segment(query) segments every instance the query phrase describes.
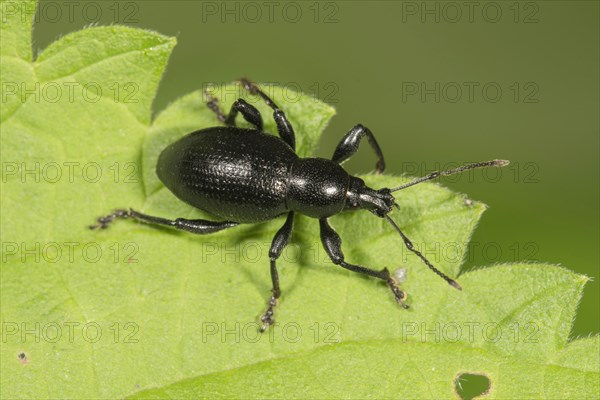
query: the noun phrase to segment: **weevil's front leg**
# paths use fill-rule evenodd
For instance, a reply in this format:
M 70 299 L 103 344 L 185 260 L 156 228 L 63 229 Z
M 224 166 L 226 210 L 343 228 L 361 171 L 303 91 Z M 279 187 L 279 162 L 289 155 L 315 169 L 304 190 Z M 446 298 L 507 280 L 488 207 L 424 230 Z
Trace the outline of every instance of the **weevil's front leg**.
M 389 272 L 387 268 L 377 271 L 363 266 L 351 264 L 346 262 L 341 247 L 342 242 L 340 237 L 329 224 L 326 218 L 320 219 L 320 234 L 323 245 L 328 255 L 334 264 L 339 265 L 349 270 L 371 276 L 385 281 L 393 292 L 396 302 L 406 309 L 410 307 L 405 304 L 406 293 L 398 288 L 397 284 Z
M 377 157 L 376 170 L 377 173 L 382 173 L 385 168 L 384 156 L 374 136 L 370 130 L 362 125 L 359 124 L 354 127 L 344 136 L 335 149 L 332 159 L 336 163 L 341 164 L 357 152 L 362 138 L 366 137 Z
M 279 284 L 279 280 L 276 265 L 276 261 L 280 256 L 283 250 L 287 244 L 291 236 L 293 225 L 294 212 L 289 212 L 285 223 L 276 234 L 273 239 L 269 253 L 270 261 L 270 268 L 272 283 L 272 295 L 268 303 L 268 308 L 262 316 L 261 321 L 263 324 L 260 330 L 264 332 L 268 327 L 274 323 L 274 310 L 281 293 Z
M 180 230 L 186 231 L 197 234 L 208 234 L 239 225 L 237 222 L 227 221 L 191 220 L 180 218 L 173 220 L 148 215 L 140 213 L 132 209 L 126 210 L 116 210 L 112 213 L 106 216 L 98 218 L 96 224 L 89 226 L 90 229 L 106 229 L 110 223 L 119 218 L 132 218 L 146 223 L 159 225 L 170 226 Z
M 259 87 L 245 78 L 241 78 L 239 81 L 244 87 L 247 90 L 252 94 L 260 96 L 270 108 L 274 110 L 273 117 L 277 126 L 279 135 L 291 148 L 295 150 L 295 134 L 292 126 L 285 114 Z
M 207 105 L 217 116 L 217 118 L 227 126 L 236 126 L 236 119 L 238 112 L 241 113 L 245 120 L 252 124 L 258 131 L 262 131 L 263 127 L 263 121 L 260 112 L 253 106 L 242 99 L 236 100 L 233 104 L 228 115 L 225 115 L 220 108 L 218 104 L 218 100 L 207 91 L 204 92 L 207 98 Z

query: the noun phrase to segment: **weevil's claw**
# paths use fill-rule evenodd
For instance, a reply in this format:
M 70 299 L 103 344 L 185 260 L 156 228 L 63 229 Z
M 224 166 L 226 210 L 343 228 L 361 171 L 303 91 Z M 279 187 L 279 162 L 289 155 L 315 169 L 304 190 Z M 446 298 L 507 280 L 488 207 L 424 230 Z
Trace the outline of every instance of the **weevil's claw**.
M 275 322 L 274 318 L 274 311 L 275 307 L 277 304 L 277 298 L 274 296 L 272 296 L 269 301 L 269 305 L 267 309 L 263 315 L 261 317 L 261 321 L 263 324 L 261 328 L 260 327 L 260 332 L 264 332 L 271 325 Z
M 404 303 L 407 297 L 406 292 L 402 291 L 397 285 L 395 281 L 391 276 L 387 280 L 387 284 L 391 289 L 394 294 L 396 302 L 403 308 L 407 310 L 410 306 Z
M 89 229 L 95 230 L 96 229 L 106 229 L 111 222 L 118 218 L 127 218 L 131 216 L 131 210 L 118 209 L 113 211 L 113 213 L 103 217 L 99 217 L 96 224 L 89 226 Z

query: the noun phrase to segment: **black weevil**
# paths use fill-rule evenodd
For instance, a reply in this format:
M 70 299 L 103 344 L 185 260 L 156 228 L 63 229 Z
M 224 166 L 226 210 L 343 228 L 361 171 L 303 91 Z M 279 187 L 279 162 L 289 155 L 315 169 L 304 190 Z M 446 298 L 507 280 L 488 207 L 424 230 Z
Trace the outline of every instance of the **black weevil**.
M 327 218 L 346 210 L 365 209 L 381 218 L 385 218 L 401 236 L 407 248 L 418 256 L 434 272 L 454 287 L 461 290 L 458 283 L 436 268 L 417 250 L 388 214 L 396 204 L 392 193 L 425 181 L 479 167 L 502 167 L 509 163 L 503 159 L 470 164 L 446 171 L 437 171 L 395 188 L 371 189 L 360 178 L 349 175 L 340 165 L 357 151 L 361 140 L 366 137 L 377 157 L 376 172 L 381 174 L 385 167 L 383 154 L 371 131 L 360 124 L 351 129 L 338 144 L 331 160 L 320 158 L 299 158 L 295 151 L 295 134 L 292 126 L 281 109 L 258 87 L 246 79 L 240 79 L 241 84 L 252 94 L 260 96 L 272 110 L 280 137 L 263 132 L 262 116 L 256 108 L 242 99 L 236 100 L 227 116 L 220 110 L 216 99 L 209 95 L 207 105 L 226 126 L 203 129 L 189 134 L 165 148 L 160 155 L 156 170 L 158 176 L 165 186 L 184 202 L 218 217 L 224 221 L 176 219 L 172 220 L 143 214 L 132 209 L 115 211 L 110 215 L 99 218 L 97 224 L 89 228 L 106 228 L 115 218 L 131 218 L 148 223 L 163 225 L 198 234 L 206 234 L 237 226 L 242 223 L 259 223 L 287 213 L 287 219 L 273 239 L 269 253 L 272 284 L 272 294 L 266 311 L 261 318 L 263 331 L 274 322 L 274 309 L 281 294 L 276 263 L 291 236 L 294 212 L 319 219 L 321 242 L 333 263 L 350 270 L 384 280 L 391 289 L 397 302 L 404 308 L 409 308 L 405 303 L 406 295 L 399 287 L 387 268 L 377 270 L 346 262 L 341 247 L 341 239 L 328 222 Z M 236 128 L 235 120 L 239 112 L 255 129 Z

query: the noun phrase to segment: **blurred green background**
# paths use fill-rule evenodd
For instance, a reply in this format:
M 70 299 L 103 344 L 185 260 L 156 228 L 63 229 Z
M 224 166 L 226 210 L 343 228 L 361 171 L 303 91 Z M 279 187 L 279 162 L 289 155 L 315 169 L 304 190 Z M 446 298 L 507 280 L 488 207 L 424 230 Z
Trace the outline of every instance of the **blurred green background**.
M 513 161 L 498 177 L 493 171 L 442 180 L 445 185 L 490 205 L 474 236 L 465 268 L 527 260 L 550 261 L 595 278 L 586 288 L 572 336 L 582 336 L 599 331 L 599 79 L 599 5 L 598 1 L 472 2 L 353 1 L 333 2 L 99 1 L 56 2 L 41 1 L 34 34 L 34 49 L 41 50 L 58 37 L 91 24 L 123 24 L 155 30 L 178 39 L 155 103 L 155 113 L 180 96 L 212 82 L 221 83 L 245 76 L 259 82 L 272 82 L 308 92 L 336 107 L 338 113 L 322 138 L 317 156 L 329 157 L 341 137 L 357 122 L 371 128 L 385 152 L 388 173 L 422 175 L 440 167 L 451 167 L 464 162 L 503 158 Z M 371 171 L 376 160 L 367 145 L 345 166 L 354 173 Z

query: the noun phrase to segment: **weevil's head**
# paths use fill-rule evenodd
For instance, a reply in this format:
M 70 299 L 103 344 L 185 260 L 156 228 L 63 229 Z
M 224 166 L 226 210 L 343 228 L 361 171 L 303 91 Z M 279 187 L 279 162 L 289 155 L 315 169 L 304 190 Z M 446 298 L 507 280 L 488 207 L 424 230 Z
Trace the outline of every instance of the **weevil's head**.
M 396 203 L 395 204 L 395 199 L 388 188 L 384 188 L 376 190 L 368 187 L 361 178 L 350 176 L 350 182 L 346 197 L 345 210 L 361 209 L 365 209 L 382 218 L 390 212 Z

